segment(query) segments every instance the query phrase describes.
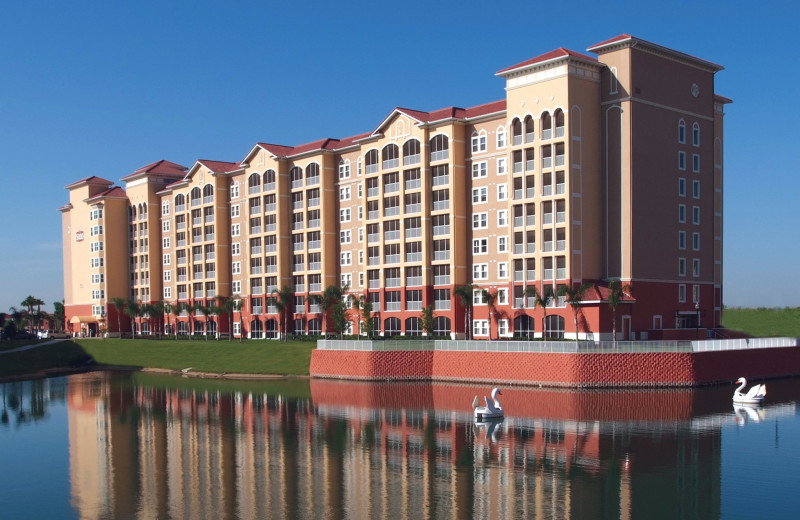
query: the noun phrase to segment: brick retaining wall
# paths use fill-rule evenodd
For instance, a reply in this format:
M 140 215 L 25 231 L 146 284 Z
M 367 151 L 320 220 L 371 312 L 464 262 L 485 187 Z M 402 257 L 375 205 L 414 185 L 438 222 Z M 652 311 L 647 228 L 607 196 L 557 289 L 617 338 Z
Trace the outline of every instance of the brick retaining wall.
M 685 387 L 735 381 L 740 375 L 752 379 L 760 379 L 800 375 L 800 347 L 787 347 L 707 352 L 579 353 L 458 352 L 454 351 L 362 351 L 316 350 L 312 353 L 310 372 L 311 377 L 374 381 L 434 381 L 487 383 L 493 385 L 538 385 L 554 387 Z

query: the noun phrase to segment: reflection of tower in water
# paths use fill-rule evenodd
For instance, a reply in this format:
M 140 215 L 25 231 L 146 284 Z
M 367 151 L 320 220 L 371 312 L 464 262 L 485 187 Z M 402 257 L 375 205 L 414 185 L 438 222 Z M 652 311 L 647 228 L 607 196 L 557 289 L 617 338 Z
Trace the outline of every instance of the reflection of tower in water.
M 311 398 L 295 399 L 258 391 L 223 391 L 191 382 L 166 380 L 175 387 L 131 386 L 129 376 L 116 377 L 98 373 L 69 379 L 70 448 L 73 502 L 82 517 L 127 516 L 162 517 L 300 517 L 415 518 L 421 516 L 454 518 L 527 516 L 565 518 L 574 516 L 653 517 L 718 517 L 720 494 L 720 426 L 693 427 L 697 403 L 691 391 L 655 392 L 569 392 L 513 388 L 504 391 L 507 416 L 497 427 L 495 437 L 473 423 L 468 402 L 476 389 L 453 385 L 381 385 L 310 381 Z

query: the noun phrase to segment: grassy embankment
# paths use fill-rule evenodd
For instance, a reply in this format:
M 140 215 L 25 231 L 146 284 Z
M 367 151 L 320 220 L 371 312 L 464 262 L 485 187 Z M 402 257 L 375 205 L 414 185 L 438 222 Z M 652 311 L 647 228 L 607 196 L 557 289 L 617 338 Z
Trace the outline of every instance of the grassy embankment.
M 726 308 L 723 312 L 722 322 L 726 328 L 744 332 L 755 337 L 800 337 L 800 307 L 795 308 L 771 309 L 759 308 L 755 309 L 739 308 Z
M 195 372 L 291 375 L 307 375 L 312 351 L 316 342 L 306 341 L 247 341 L 240 343 L 236 341 L 172 340 L 136 340 L 111 338 L 105 339 L 66 341 L 21 352 L 4 354 L 0 358 L 0 376 L 63 367 L 67 368 L 84 366 L 91 362 L 98 365 L 158 368 L 177 370 L 189 367 Z

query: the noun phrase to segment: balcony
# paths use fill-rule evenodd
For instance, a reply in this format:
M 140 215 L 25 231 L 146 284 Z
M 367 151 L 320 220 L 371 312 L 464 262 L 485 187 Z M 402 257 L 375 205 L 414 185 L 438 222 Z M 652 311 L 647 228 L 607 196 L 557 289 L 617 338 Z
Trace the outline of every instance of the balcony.
M 214 215 L 205 215 L 204 218 L 204 222 L 207 223 L 213 223 L 214 221 Z
M 514 244 L 513 249 L 513 253 L 516 254 L 523 254 L 524 252 L 524 244 L 520 243 L 518 244 Z
M 313 177 L 308 177 L 306 180 L 306 185 L 309 186 L 318 185 L 320 182 L 320 178 L 319 176 L 315 176 Z
M 406 156 L 403 158 L 403 162 L 404 166 L 412 165 L 420 163 L 421 158 L 420 154 L 415 154 L 413 155 Z
M 380 234 L 378 233 L 371 233 L 367 235 L 368 240 L 368 244 L 372 244 L 379 243 L 380 241 Z
M 515 298 L 514 301 L 514 308 L 523 308 L 526 306 L 524 305 L 525 301 L 524 298 Z
M 264 204 L 264 209 L 265 213 L 274 212 L 275 212 L 277 208 L 277 204 L 275 203 Z
M 379 188 L 375 187 L 372 187 L 367 189 L 367 198 L 376 197 L 379 195 Z
M 517 134 L 512 136 L 514 137 L 512 138 L 514 147 L 515 146 L 520 145 L 523 143 L 523 138 L 522 134 Z
M 389 231 L 384 232 L 384 240 L 388 241 L 389 240 L 399 240 L 400 238 L 400 231 L 398 230 L 393 230 Z
M 371 210 L 370 212 L 369 210 L 367 216 L 368 220 L 374 220 L 379 219 L 380 215 L 379 211 L 377 210 Z
M 266 273 L 276 273 L 277 271 L 277 265 L 275 264 L 267 264 L 266 267 Z
M 400 211 L 399 206 L 390 206 L 392 207 L 388 207 L 384 208 L 384 216 L 388 217 L 391 216 L 395 216 L 399 215 Z
M 527 227 L 528 226 L 534 226 L 536 222 L 535 215 L 536 214 L 530 214 L 532 215 L 527 215 L 526 220 Z
M 255 267 L 251 267 L 250 273 L 253 274 L 262 274 L 262 268 L 261 266 L 257 266 Z
M 204 297 L 204 293 L 203 290 L 196 290 L 193 292 L 194 298 L 202 298 Z
M 183 230 L 186 228 L 186 224 L 185 221 L 181 221 L 176 223 L 176 229 L 179 230 Z
M 385 259 L 385 263 L 388 264 L 393 264 L 400 263 L 400 255 L 398 254 L 392 254 L 390 255 L 386 255 Z
M 438 161 L 445 160 L 449 158 L 449 150 L 443 150 L 439 151 L 431 152 L 430 157 L 430 161 L 433 162 Z
M 259 244 L 258 246 L 252 246 L 250 249 L 251 254 L 254 255 L 258 255 L 262 253 L 262 248 Z
M 308 242 L 308 245 L 309 249 L 317 249 L 321 248 L 321 241 L 319 240 L 313 240 Z
M 207 196 L 203 197 L 203 203 L 205 204 L 209 204 L 214 202 L 213 194 L 209 196 Z
M 175 211 L 176 213 L 180 212 L 184 212 L 186 209 L 185 203 L 180 205 L 176 205 L 175 207 Z
M 433 256 L 433 260 L 436 261 L 449 260 L 450 258 L 450 251 L 448 250 L 444 250 L 442 251 L 434 251 Z
M 553 194 L 552 185 L 544 185 L 543 188 L 542 195 L 545 196 L 549 196 Z
M 202 254 L 194 254 L 193 257 L 193 262 L 201 262 L 202 260 Z
M 302 209 L 304 208 L 303 201 L 301 200 L 295 200 L 297 201 L 293 201 L 292 206 L 293 210 L 297 210 Z
M 436 236 L 445 235 L 449 235 L 450 231 L 450 226 L 448 225 L 440 225 L 438 226 L 433 226 L 433 235 Z
M 433 187 L 442 186 L 447 186 L 449 183 L 449 175 L 439 175 L 432 178 L 432 185 Z
M 177 281 L 180 282 L 186 282 L 188 277 L 186 276 L 188 275 L 178 275 L 177 277 Z
M 521 173 L 523 170 L 523 164 L 520 160 L 519 162 L 514 162 L 513 165 L 513 170 L 512 168 L 513 173 Z
M 555 136 L 558 138 L 562 137 L 565 135 L 565 131 L 564 126 L 559 126 L 557 127 L 556 128 L 556 132 Z
M 434 201 L 433 206 L 433 211 L 439 211 L 448 210 L 449 208 L 449 199 L 447 200 Z
M 247 193 L 251 195 L 260 193 L 261 187 L 260 185 L 255 185 L 257 186 L 250 186 Z
M 182 240 L 180 240 L 176 241 L 177 247 L 184 247 L 186 244 L 186 240 L 184 239 Z
M 300 188 L 303 186 L 303 182 L 302 179 L 291 180 L 291 189 Z
M 407 301 L 407 310 L 410 311 L 421 311 L 422 309 L 422 302 L 420 301 Z
M 385 283 L 387 288 L 394 288 L 399 287 L 401 286 L 401 282 L 400 278 L 386 278 Z
M 415 276 L 413 277 L 407 277 L 406 280 L 406 285 L 409 286 L 421 286 L 422 284 L 422 277 L 420 276 Z
M 318 219 L 313 219 L 308 222 L 308 226 L 309 228 L 313 228 L 320 227 L 321 223 L 322 222 Z
M 206 296 L 209 298 L 214 298 L 216 297 L 216 293 L 214 289 L 210 289 L 206 291 Z
M 293 264 L 293 270 L 297 272 L 299 271 L 303 271 L 305 269 L 305 265 L 302 263 L 295 263 L 297 264 Z
M 309 265 L 309 270 L 315 270 L 313 271 L 320 270 L 321 270 L 321 262 L 310 262 Z
M 527 243 L 526 247 L 526 251 L 528 254 L 532 254 L 536 252 L 536 247 L 534 242 L 530 242 L 532 243 Z
M 197 226 L 201 225 L 202 223 L 202 217 L 195 217 L 193 218 L 192 219 L 192 225 Z
M 378 164 L 367 164 L 365 168 L 365 170 L 366 174 L 370 174 L 377 173 L 379 168 L 378 169 Z
M 205 241 L 213 241 L 215 236 L 213 233 L 211 233 L 205 235 Z
M 318 198 L 311 198 L 313 199 L 308 199 L 308 207 L 316 207 L 320 205 L 320 199 Z
M 253 234 L 260 234 L 261 232 L 261 226 L 252 226 L 250 229 L 250 233 Z
M 421 188 L 421 180 L 419 179 L 411 179 L 405 181 L 405 190 L 411 190 Z
M 405 231 L 405 238 L 408 239 L 418 238 L 422 236 L 422 231 L 421 227 L 416 227 L 414 228 L 407 228 Z
M 277 314 L 278 312 L 277 307 L 273 305 L 268 305 L 267 308 L 267 313 L 270 314 Z
M 263 189 L 265 192 L 268 191 L 274 191 L 276 188 L 276 183 L 274 182 L 270 182 L 272 183 L 266 183 L 263 185 Z
M 414 213 L 419 213 L 421 210 L 421 204 L 409 204 L 405 206 L 405 213 L 409 214 Z
M 535 168 L 535 160 L 526 160 L 525 163 L 525 170 L 528 171 L 533 171 Z
M 525 135 L 525 142 L 528 143 L 532 143 L 534 140 L 534 132 L 527 132 Z
M 292 230 L 296 230 L 303 229 L 304 225 L 303 221 L 302 220 L 300 221 L 294 221 L 292 225 Z
M 524 217 L 522 216 L 515 216 L 513 222 L 513 226 L 516 227 L 523 227 L 524 223 Z
M 515 189 L 514 192 L 514 200 L 520 200 L 524 198 L 524 190 L 522 189 Z
M 275 223 L 269 223 L 264 226 L 264 231 L 267 232 L 275 232 L 277 229 L 277 224 Z
M 556 185 L 556 193 L 559 194 L 564 194 L 565 192 L 565 185 L 564 183 L 560 183 Z
M 294 243 L 293 244 L 293 251 L 300 251 L 304 250 L 304 243 L 302 242 L 296 242 Z
M 180 265 L 185 265 L 187 262 L 186 257 L 178 257 L 177 260 L 177 264 Z
M 393 158 L 395 159 L 390 159 L 382 161 L 382 167 L 384 170 L 398 168 L 399 166 L 399 158 Z
M 545 213 L 543 216 L 543 224 L 548 225 L 553 223 L 553 214 L 551 213 Z
M 437 275 L 435 276 L 434 277 L 434 285 L 449 285 L 450 283 L 450 276 L 448 275 Z M 420 284 L 418 285 L 421 285 L 421 280 L 420 278 Z
M 527 198 L 531 198 L 535 197 L 535 187 L 531 186 L 531 187 L 526 188 L 526 196 Z
M 372 266 L 379 265 L 380 263 L 380 257 L 374 257 L 368 257 L 368 265 Z
M 305 305 L 295 305 L 294 312 L 298 314 L 304 314 L 305 312 Z
M 526 273 L 528 282 L 529 281 L 533 281 L 536 279 L 535 270 L 531 269 L 529 269 Z
M 201 204 L 201 199 L 197 198 L 198 199 L 192 199 L 191 202 L 191 206 L 193 207 L 200 206 Z

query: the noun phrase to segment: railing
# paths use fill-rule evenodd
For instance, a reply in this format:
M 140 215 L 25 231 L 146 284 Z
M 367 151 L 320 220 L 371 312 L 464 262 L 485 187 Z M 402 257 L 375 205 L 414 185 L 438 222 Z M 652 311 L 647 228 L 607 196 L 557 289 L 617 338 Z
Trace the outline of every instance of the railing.
M 201 199 L 199 198 L 195 199 L 192 199 L 191 202 L 191 206 L 193 207 L 202 205 L 201 204 Z
M 265 213 L 273 212 L 276 211 L 277 207 L 277 203 L 269 203 L 264 205 L 264 209 Z
M 526 189 L 526 196 L 527 198 L 531 198 L 535 197 L 535 187 L 529 187 L 527 188 Z
M 525 170 L 527 171 L 531 171 L 535 169 L 535 160 L 526 160 L 525 163 Z
M 257 186 L 250 186 L 248 189 L 248 194 L 256 194 L 260 193 L 261 186 L 259 185 L 255 185 Z
M 186 210 L 186 208 L 185 204 L 180 204 L 182 205 L 176 205 L 175 208 L 175 212 L 182 212 Z
M 450 283 L 450 276 L 448 275 L 436 275 L 438 276 L 434 276 L 434 285 L 449 285 Z
M 552 280 L 553 278 L 553 269 L 551 268 L 545 268 L 544 271 L 544 280 Z
M 515 216 L 514 218 L 514 222 L 513 226 L 516 227 L 523 227 L 524 217 L 520 216 Z
M 434 251 L 433 258 L 433 260 L 437 261 L 444 260 L 449 260 L 450 258 L 450 252 L 449 250 L 446 250 L 442 251 Z
M 421 311 L 422 309 L 422 302 L 420 301 L 407 301 L 407 311 Z
M 417 227 L 415 228 L 409 228 L 405 230 L 405 238 L 408 239 L 421 237 L 422 233 L 422 231 L 421 227 Z
M 406 156 L 403 158 L 403 162 L 404 166 L 413 165 L 413 164 L 417 164 L 419 163 L 421 159 L 420 154 L 415 154 L 413 155 Z
M 444 235 L 448 235 L 450 232 L 450 226 L 448 225 L 440 225 L 438 226 L 433 226 L 433 235 L 435 236 Z
M 386 302 L 386 311 L 402 311 L 401 302 Z
M 536 279 L 535 270 L 527 270 L 527 280 L 529 281 L 533 281 Z
M 261 226 L 252 226 L 250 230 L 250 233 L 253 234 L 260 234 L 261 232 Z
M 434 310 L 450 310 L 451 306 L 451 304 L 450 300 L 435 300 L 434 303 Z
M 514 272 L 514 280 L 515 282 L 519 282 L 524 281 L 524 271 L 519 270 Z
M 561 211 L 556 213 L 556 222 L 559 223 L 564 223 L 565 221 L 565 212 Z
M 321 306 L 318 304 L 310 304 L 309 307 L 309 313 L 320 313 L 321 311 Z
M 252 215 L 260 213 L 261 209 L 261 205 L 254 205 L 249 207 L 249 214 Z M 206 222 L 213 221 L 213 216 L 208 216 L 206 218 Z
M 411 179 L 405 181 L 405 190 L 411 190 L 416 189 L 421 187 L 421 180 L 419 179 Z
M 535 215 L 527 215 L 526 220 L 527 220 L 527 224 L 528 226 L 532 226 L 535 225 Z
M 433 204 L 433 210 L 435 211 L 448 210 L 449 208 L 449 198 L 448 200 L 444 200 L 436 201 Z
M 368 257 L 368 264 L 366 265 L 372 266 L 379 265 L 380 263 L 380 257 Z
M 380 234 L 378 233 L 371 233 L 367 235 L 368 243 L 368 244 L 379 243 L 380 241 Z
M 399 206 L 392 206 L 390 207 L 385 207 L 384 210 L 384 216 L 396 216 L 400 214 Z
M 252 246 L 250 249 L 251 254 L 261 254 L 262 252 L 262 246 L 258 245 L 260 246 Z
M 184 239 L 185 240 L 180 240 L 176 241 L 177 247 L 182 247 L 186 245 L 186 240 Z
M 213 233 L 211 234 L 206 234 L 205 237 L 205 241 L 213 241 L 215 236 Z
M 310 198 L 312 199 L 308 199 L 308 207 L 316 207 L 320 205 L 320 199 L 318 198 Z
M 513 173 L 521 173 L 523 170 L 523 165 L 522 161 L 518 161 L 513 163 L 513 170 L 512 168 Z
M 277 230 L 277 224 L 275 223 L 269 223 L 271 224 L 266 224 L 264 227 L 265 232 L 273 232 Z
M 385 263 L 388 264 L 393 264 L 400 263 L 400 255 L 398 254 L 392 254 L 390 255 L 386 255 L 385 259 Z
M 520 244 L 514 244 L 513 251 L 514 254 L 523 254 L 524 252 L 524 244 Z
M 556 155 L 556 166 L 563 166 L 565 163 L 565 157 L 562 153 L 561 155 Z
M 304 248 L 304 243 L 302 242 L 295 242 L 297 243 L 293 243 L 293 251 L 297 251 L 305 249 Z
M 564 126 L 557 126 L 556 128 L 556 132 L 555 136 L 558 137 L 563 137 L 565 133 L 565 131 Z
M 303 186 L 303 182 L 302 179 L 298 179 L 296 180 L 292 180 L 291 183 L 291 188 L 299 188 Z
M 564 240 L 557 240 L 556 243 L 556 251 L 564 251 L 566 248 L 566 241 Z
M 389 230 L 391 231 L 386 231 L 384 234 L 384 240 L 399 240 L 400 238 L 400 234 L 399 230 Z
M 365 168 L 366 175 L 367 174 L 377 173 L 379 168 L 377 163 L 375 164 L 367 164 Z
M 203 197 L 203 202 L 204 204 L 213 203 L 214 199 L 213 195 L 209 196 L 207 196 Z
M 406 285 L 409 286 L 421 286 L 422 284 L 422 278 L 423 277 L 420 276 L 416 277 L 407 277 L 406 280 Z
M 380 216 L 380 214 L 378 210 L 370 210 L 372 211 L 368 211 L 367 217 L 369 221 L 370 220 L 378 219 Z
M 320 178 L 319 176 L 315 176 L 313 177 L 308 177 L 306 180 L 306 185 L 309 186 L 318 185 L 320 182 Z
M 552 166 L 552 157 L 543 157 L 542 160 L 542 168 L 551 168 Z
M 320 283 L 311 283 L 309 286 L 309 291 L 312 292 L 321 292 L 322 290 L 322 284 Z
M 269 264 L 267 265 L 266 266 L 266 273 L 276 273 L 277 271 L 277 265 L 275 264 Z
M 433 187 L 440 186 L 444 186 L 449 184 L 449 175 L 437 175 L 432 178 L 432 185 Z
M 552 185 L 546 185 L 544 186 L 543 187 L 543 193 L 542 191 L 543 196 L 548 196 L 552 195 L 553 191 Z
M 293 201 L 292 206 L 293 209 L 303 209 L 303 201 L 301 200 L 297 201 Z
M 552 133 L 553 135 L 552 129 L 548 128 L 549 129 L 544 129 L 542 132 L 542 139 L 544 140 L 548 140 L 552 138 Z
M 553 214 L 551 213 L 546 213 L 544 214 L 543 215 L 543 224 L 552 224 L 553 220 Z
M 183 230 L 186 228 L 186 224 L 184 220 L 183 222 L 177 222 L 176 225 L 176 230 Z
M 178 298 L 179 300 L 183 300 L 187 299 L 187 293 L 185 292 L 181 293 L 178 293 Z
M 367 197 L 377 197 L 379 194 L 379 188 L 375 187 L 373 187 L 367 189 Z
M 535 253 L 536 251 L 535 243 L 527 243 L 526 252 L 529 254 Z
M 293 221 L 292 226 L 292 230 L 296 230 L 303 229 L 304 226 L 304 222 L 302 221 Z
M 266 191 L 270 191 L 275 190 L 276 186 L 276 183 L 274 182 L 270 182 L 272 183 L 265 183 L 263 186 L 263 190 Z
M 525 137 L 526 143 L 530 143 L 534 141 L 534 132 L 527 132 L 525 135 Z
M 399 165 L 399 158 L 393 158 L 395 159 L 390 159 L 382 161 L 382 168 L 385 169 L 390 169 L 397 168 Z
M 252 309 L 252 314 L 254 315 L 258 315 L 262 314 L 263 308 L 262 306 L 253 306 Z
M 564 183 L 560 183 L 556 185 L 556 193 L 559 194 L 564 194 L 565 192 L 565 185 Z
M 295 313 L 301 314 L 305 313 L 305 305 L 295 305 Z
M 401 282 L 400 278 L 388 278 L 385 280 L 385 284 L 387 288 L 392 288 L 399 287 L 401 286 Z
M 368 288 L 373 289 L 381 288 L 380 287 L 380 280 L 376 279 L 372 279 L 368 281 Z
M 318 219 L 313 219 L 308 222 L 308 227 L 311 228 L 320 227 L 321 221 Z
M 566 269 L 564 268 L 558 268 L 556 271 L 556 275 L 557 279 L 561 280 L 566 279 Z
M 192 225 L 197 226 L 202 224 L 202 217 L 193 217 L 192 220 Z
M 513 144 L 514 146 L 521 145 L 523 141 L 522 142 L 523 137 L 522 134 L 515 134 L 517 135 L 513 135 Z
M 448 150 L 444 150 L 431 152 L 430 157 L 430 161 L 432 162 L 437 161 L 444 160 L 449 158 L 449 148 Z
M 319 249 L 321 246 L 321 241 L 319 240 L 308 241 L 308 248 L 311 249 Z
M 300 264 L 293 264 L 293 270 L 296 271 L 302 271 L 306 268 L 305 267 L 303 263 L 298 263 Z
M 309 270 L 321 270 L 321 262 L 310 262 L 309 265 Z
M 553 242 L 551 241 L 545 241 L 543 244 L 542 252 L 549 252 L 553 251 Z

